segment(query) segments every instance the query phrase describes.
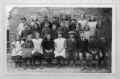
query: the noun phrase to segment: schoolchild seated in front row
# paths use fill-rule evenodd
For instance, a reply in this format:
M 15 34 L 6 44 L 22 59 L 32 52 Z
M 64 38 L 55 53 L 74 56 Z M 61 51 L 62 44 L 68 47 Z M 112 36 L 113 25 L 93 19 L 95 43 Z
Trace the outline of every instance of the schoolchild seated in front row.
M 44 39 L 43 38 L 42 45 L 43 50 L 44 54 L 43 52 L 44 57 L 48 64 L 51 64 L 52 60 L 53 58 L 54 60 L 54 46 L 55 48 L 54 44 L 55 45 L 53 40 L 51 39 L 51 35 L 49 34 L 48 33 Z
M 32 64 L 32 51 L 34 47 L 34 45 L 32 39 L 32 34 L 30 32 L 27 36 L 27 37 L 23 46 L 24 47 L 23 50 L 23 54 L 24 66 L 31 66 Z
M 33 64 L 34 65 L 38 65 L 39 67 L 39 63 L 40 64 L 43 57 L 43 52 L 41 44 L 43 40 L 44 39 L 40 38 L 40 36 L 39 32 L 34 32 L 35 37 L 36 38 L 32 39 L 34 47 L 32 52 Z
M 18 67 L 22 66 L 22 54 L 23 56 L 22 46 L 24 42 L 25 41 L 20 40 L 22 39 L 17 38 L 17 40 L 11 43 L 12 47 L 12 52 L 11 57 L 12 55 L 12 59 L 15 63 L 15 66 Z
M 66 39 L 62 37 L 62 32 L 58 32 L 58 38 L 54 40 L 55 44 L 55 52 L 54 50 L 55 57 L 57 60 L 57 64 L 60 65 L 64 64 L 64 61 L 66 57 L 65 49 L 65 45 Z
M 67 57 L 69 64 L 72 64 L 73 65 L 76 61 L 77 47 L 77 42 L 74 36 L 75 32 L 74 31 L 70 31 L 69 33 L 69 37 L 66 41 L 66 49 Z

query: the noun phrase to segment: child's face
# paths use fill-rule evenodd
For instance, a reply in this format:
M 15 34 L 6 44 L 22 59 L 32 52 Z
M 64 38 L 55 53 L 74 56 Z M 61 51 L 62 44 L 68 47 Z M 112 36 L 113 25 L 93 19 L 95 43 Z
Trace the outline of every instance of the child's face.
M 27 40 L 31 40 L 32 39 L 32 35 L 31 34 L 27 36 Z
M 92 15 L 90 19 L 93 20 L 94 20 L 94 17 Z
M 72 20 L 71 23 L 75 23 L 75 20 Z
M 72 34 L 71 33 L 70 38 L 74 38 L 74 35 Z
M 57 26 L 55 24 L 54 26 L 53 24 L 52 29 L 55 30 Z
M 39 33 L 35 33 L 35 38 L 39 38 Z
M 68 27 L 69 27 L 69 21 L 65 21 L 65 26 Z
M 58 34 L 58 38 L 61 38 L 62 36 L 62 34 Z
M 45 23 L 45 27 L 49 27 L 49 23 Z
M 64 26 L 64 23 L 62 22 L 59 24 L 62 26 Z
M 49 33 L 47 36 L 48 41 L 49 40 L 51 39 L 51 35 Z
M 85 18 L 85 14 L 82 14 L 81 17 L 81 19 L 84 19 Z

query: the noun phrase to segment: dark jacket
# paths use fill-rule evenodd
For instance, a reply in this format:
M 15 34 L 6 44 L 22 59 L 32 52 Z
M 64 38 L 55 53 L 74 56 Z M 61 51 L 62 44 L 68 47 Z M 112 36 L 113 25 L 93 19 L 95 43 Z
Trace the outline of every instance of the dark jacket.
M 66 42 L 66 47 L 67 51 L 76 51 L 77 49 L 77 42 L 75 38 L 73 41 L 71 39 L 67 39 Z
M 34 46 L 32 40 L 26 40 L 24 44 L 23 45 L 24 48 L 34 48 Z

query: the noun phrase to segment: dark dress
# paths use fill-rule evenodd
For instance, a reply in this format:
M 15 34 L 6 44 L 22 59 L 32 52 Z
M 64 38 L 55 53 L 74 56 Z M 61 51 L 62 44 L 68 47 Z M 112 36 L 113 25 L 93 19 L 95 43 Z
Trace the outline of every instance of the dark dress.
M 55 45 L 54 47 L 54 42 L 55 41 L 51 40 L 44 39 L 42 42 L 43 53 L 45 60 L 46 58 L 48 62 L 52 60 L 51 59 L 55 58 L 54 57 L 54 49 Z

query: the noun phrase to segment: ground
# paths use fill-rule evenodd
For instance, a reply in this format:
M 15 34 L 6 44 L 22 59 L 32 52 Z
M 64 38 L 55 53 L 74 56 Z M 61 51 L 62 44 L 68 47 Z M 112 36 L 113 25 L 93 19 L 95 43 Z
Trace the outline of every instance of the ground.
M 24 71 L 33 72 L 54 72 L 52 73 L 56 72 L 54 73 L 58 72 L 62 73 L 60 72 L 65 73 L 110 73 L 110 70 L 109 69 L 101 68 L 91 68 L 91 67 L 84 69 L 84 67 L 76 66 L 77 67 L 71 66 L 73 67 L 69 66 L 70 67 L 66 66 L 62 67 L 55 66 L 49 67 L 45 66 L 41 66 L 36 68 L 26 68 L 26 69 L 18 67 L 19 68 L 15 68 L 15 66 L 11 59 L 10 55 L 8 53 L 7 59 L 7 63 L 8 61 L 7 66 L 7 71 L 9 72 L 13 72 L 11 73 L 16 72 L 26 72 Z

